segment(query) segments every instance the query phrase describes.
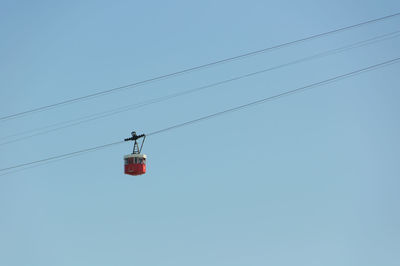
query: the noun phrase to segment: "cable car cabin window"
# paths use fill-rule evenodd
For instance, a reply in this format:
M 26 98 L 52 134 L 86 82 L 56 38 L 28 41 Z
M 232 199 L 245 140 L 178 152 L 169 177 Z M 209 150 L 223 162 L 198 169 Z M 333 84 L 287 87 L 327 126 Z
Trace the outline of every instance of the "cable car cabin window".
M 146 158 L 134 157 L 130 157 L 132 158 L 125 158 L 124 161 L 125 165 L 137 164 L 141 164 L 145 165 L 146 163 Z

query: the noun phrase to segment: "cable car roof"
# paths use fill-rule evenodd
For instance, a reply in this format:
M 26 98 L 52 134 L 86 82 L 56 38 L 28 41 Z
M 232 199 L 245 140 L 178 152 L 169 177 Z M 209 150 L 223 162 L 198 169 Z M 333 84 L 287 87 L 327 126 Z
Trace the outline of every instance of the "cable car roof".
M 126 155 L 125 154 L 124 159 L 127 158 L 145 158 L 146 160 L 147 156 L 144 154 L 128 154 L 130 155 Z

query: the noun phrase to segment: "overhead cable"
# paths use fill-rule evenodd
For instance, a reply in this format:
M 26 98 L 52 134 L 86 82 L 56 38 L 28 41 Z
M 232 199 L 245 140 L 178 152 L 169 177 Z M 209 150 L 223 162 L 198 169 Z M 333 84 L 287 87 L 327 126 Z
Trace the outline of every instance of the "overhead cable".
M 362 22 L 348 26 L 325 32 L 313 35 L 307 37 L 284 43 L 254 51 L 219 60 L 189 68 L 167 74 L 155 77 L 137 82 L 90 94 L 58 102 L 16 113 L 0 117 L 0 121 L 4 120 L 13 119 L 25 115 L 46 110 L 60 106 L 105 95 L 118 91 L 143 85 L 156 81 L 173 77 L 186 73 L 228 62 L 252 56 L 299 43 L 314 39 L 355 28 L 389 19 L 400 15 L 400 12 L 393 14 Z
M 268 72 L 274 70 L 300 63 L 339 53 L 374 43 L 399 37 L 400 30 L 381 35 L 341 47 L 319 53 L 282 64 L 258 71 L 249 73 L 213 83 L 187 90 L 151 99 L 137 103 L 128 105 L 105 111 L 66 121 L 43 127 L 18 133 L 4 137 L 0 137 L 0 140 L 9 138 L 18 137 L 11 140 L 0 142 L 0 146 L 13 143 L 52 132 L 86 123 L 118 114 L 124 112 L 172 99 L 178 97 L 201 91 L 222 85 Z
M 151 136 L 163 133 L 168 131 L 186 126 L 206 120 L 222 115 L 237 111 L 283 97 L 291 95 L 296 93 L 303 92 L 314 87 L 325 85 L 340 80 L 357 75 L 364 72 L 375 70 L 379 68 L 387 66 L 392 64 L 399 63 L 400 57 L 380 63 L 360 69 L 337 76 L 318 82 L 295 89 L 291 90 L 255 101 L 232 108 L 205 116 L 199 118 L 175 125 L 146 134 L 146 136 Z M 31 166 L 37 165 L 41 163 L 49 163 L 55 160 L 60 160 L 79 155 L 83 153 L 94 151 L 119 144 L 121 144 L 125 141 L 119 141 L 111 143 L 86 149 L 59 155 L 39 160 L 25 163 L 4 168 L 0 169 L 0 172 L 6 172 L 0 175 L 10 174 L 9 170 L 19 169 L 23 170 L 27 166 Z
M 1 169 L 0 168 L 0 172 L 14 169 L 41 163 L 60 159 L 67 158 L 75 156 L 79 154 L 95 151 L 101 149 L 119 144 L 124 143 L 124 141 L 117 141 L 119 142 L 115 142 L 90 148 L 85 149 L 60 155 L 54 156 L 39 160 L 21 164 Z
M 363 72 L 370 71 L 374 69 L 396 63 L 399 63 L 400 57 L 395 59 L 394 59 L 358 70 L 338 76 L 322 81 L 305 86 L 292 90 L 288 91 L 272 96 L 268 97 L 255 101 L 242 105 L 229 109 L 222 111 L 196 119 L 179 124 L 172 126 L 146 134 L 146 136 L 150 136 L 162 133 L 168 131 L 195 123 L 215 117 L 236 111 L 273 100 L 286 96 L 293 94 L 298 93 L 311 88 L 323 85 L 343 79 Z

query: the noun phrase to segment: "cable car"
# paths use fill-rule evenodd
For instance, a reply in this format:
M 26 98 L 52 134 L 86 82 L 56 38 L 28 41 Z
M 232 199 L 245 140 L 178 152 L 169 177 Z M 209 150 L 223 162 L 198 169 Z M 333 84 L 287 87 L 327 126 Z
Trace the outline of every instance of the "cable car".
M 131 132 L 132 137 L 123 140 L 126 141 L 134 141 L 134 145 L 132 154 L 125 155 L 124 158 L 124 173 L 130 175 L 141 175 L 146 173 L 146 161 L 147 157 L 145 154 L 141 154 L 141 152 L 145 138 L 145 134 L 137 135 L 136 132 Z M 137 141 L 137 140 L 141 138 L 143 138 L 140 149 Z

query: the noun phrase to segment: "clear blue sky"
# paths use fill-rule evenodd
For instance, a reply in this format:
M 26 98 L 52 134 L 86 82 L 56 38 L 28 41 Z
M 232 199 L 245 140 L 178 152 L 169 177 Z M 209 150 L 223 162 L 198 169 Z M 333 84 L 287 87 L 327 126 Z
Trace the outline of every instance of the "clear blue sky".
M 148 174 L 137 177 L 123 175 L 123 155 L 132 152 L 129 143 L 0 177 L 0 265 L 14 266 L 103 265 L 191 265 L 228 266 L 241 265 L 387 265 L 400 265 L 400 173 L 399 64 L 387 67 L 238 112 L 148 138 L 143 150 L 148 156 Z M 3 1 L 0 10 L 0 116 L 6 115 L 134 82 L 383 16 L 400 11 L 400 1 L 162 1 L 146 3 L 139 1 Z M 295 65 L 201 92 L 0 147 L 0 168 L 129 138 L 131 130 L 146 133 L 400 56 L 400 37 L 357 49 Z M 0 122 L 0 137 L 188 89 L 288 62 L 399 29 L 400 17 L 383 22 L 170 79 L 17 119 Z

